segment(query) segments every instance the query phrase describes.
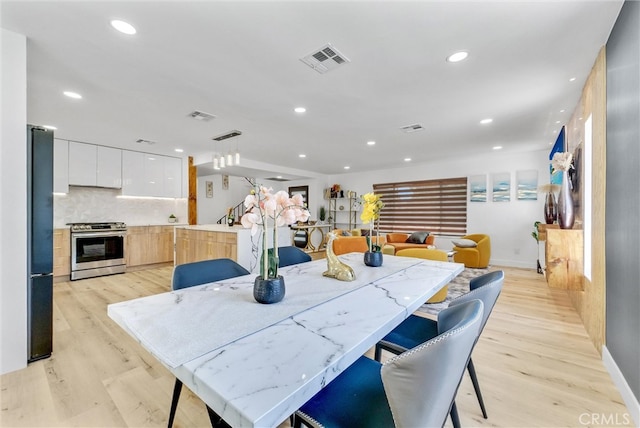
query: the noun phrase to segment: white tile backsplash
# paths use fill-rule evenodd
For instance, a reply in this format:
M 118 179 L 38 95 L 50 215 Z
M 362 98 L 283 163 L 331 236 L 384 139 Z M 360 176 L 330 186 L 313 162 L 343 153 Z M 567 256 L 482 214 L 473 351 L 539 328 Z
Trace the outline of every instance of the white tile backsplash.
M 187 198 L 173 199 L 147 198 L 121 198 L 121 189 L 116 189 L 70 186 L 68 195 L 54 195 L 54 228 L 65 228 L 67 223 L 80 222 L 100 222 L 121 221 L 130 226 L 145 225 L 157 225 L 168 224 L 168 216 L 173 213 L 178 219 L 178 223 L 187 223 Z

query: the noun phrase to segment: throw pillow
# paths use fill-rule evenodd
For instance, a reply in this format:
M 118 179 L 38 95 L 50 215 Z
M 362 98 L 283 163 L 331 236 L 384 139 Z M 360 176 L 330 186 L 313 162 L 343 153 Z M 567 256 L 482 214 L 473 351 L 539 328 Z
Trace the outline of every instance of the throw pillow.
M 452 240 L 452 243 L 456 246 L 462 248 L 472 248 L 477 247 L 477 243 L 475 241 L 468 239 L 455 239 L 457 240 Z
M 369 229 L 363 229 L 365 228 L 361 229 L 361 236 L 369 236 L 370 232 Z
M 351 231 L 351 235 L 354 236 L 362 236 L 361 229 L 352 229 Z
M 431 233 L 427 232 L 414 232 L 407 238 L 405 242 L 408 243 L 423 244 L 429 235 Z

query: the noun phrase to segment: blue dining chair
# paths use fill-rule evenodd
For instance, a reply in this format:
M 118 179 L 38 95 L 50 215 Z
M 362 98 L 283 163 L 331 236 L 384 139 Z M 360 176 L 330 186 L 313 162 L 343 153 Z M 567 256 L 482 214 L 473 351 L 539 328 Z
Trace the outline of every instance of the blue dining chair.
M 374 357 L 377 361 L 380 361 L 382 349 L 395 354 L 399 354 L 416 346 L 421 343 L 434 337 L 441 333 L 440 318 L 436 321 L 431 319 L 415 315 L 411 315 L 376 345 Z M 500 270 L 482 275 L 471 280 L 469 292 L 451 301 L 449 307 L 455 306 L 474 299 L 481 299 L 484 304 L 484 312 L 480 330 L 482 332 L 502 289 L 504 278 L 504 272 Z M 473 362 L 470 357 L 467 366 L 483 416 L 486 420 L 487 414 Z M 456 428 L 460 426 L 459 420 L 452 415 L 453 424 Z
M 235 277 L 249 274 L 250 272 L 233 260 L 226 258 L 206 260 L 179 265 L 174 268 L 172 283 L 172 289 L 176 290 Z
M 311 256 L 302 250 L 294 246 L 284 246 L 278 248 L 279 267 L 283 267 L 292 265 L 302 263 L 308 262 L 312 260 Z
M 240 276 L 248 275 L 250 272 L 233 260 L 226 258 L 207 260 L 179 265 L 174 268 L 172 280 L 172 289 L 177 290 Z M 173 393 L 170 412 L 168 422 L 168 428 L 172 427 L 182 387 L 182 382 L 176 377 Z M 218 418 L 207 405 L 208 413 L 213 425 L 214 418 Z
M 364 427 L 368 428 L 411 427 L 443 427 L 449 413 L 454 411 L 454 399 L 474 344 L 479 333 L 483 310 L 483 304 L 479 299 L 444 309 L 438 316 L 443 330 L 441 334 L 410 350 L 390 359 L 383 364 L 363 356 L 332 381 L 295 413 L 294 427 L 299 428 L 304 424 L 311 427 Z

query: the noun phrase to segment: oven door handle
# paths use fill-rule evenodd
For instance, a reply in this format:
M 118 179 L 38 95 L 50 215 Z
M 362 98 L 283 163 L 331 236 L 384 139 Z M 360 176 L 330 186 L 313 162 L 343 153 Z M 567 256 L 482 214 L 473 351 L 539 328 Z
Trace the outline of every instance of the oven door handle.
M 126 237 L 126 231 L 105 231 L 103 232 L 90 232 L 72 233 L 72 238 L 76 239 L 86 237 L 86 238 L 99 237 Z

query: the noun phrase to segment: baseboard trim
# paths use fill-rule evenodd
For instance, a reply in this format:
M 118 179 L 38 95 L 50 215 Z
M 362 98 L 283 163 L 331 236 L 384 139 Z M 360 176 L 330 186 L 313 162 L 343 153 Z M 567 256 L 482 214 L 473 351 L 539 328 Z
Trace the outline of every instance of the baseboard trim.
M 605 367 L 609 373 L 616 387 L 619 391 L 633 421 L 635 426 L 640 427 L 640 403 L 630 388 L 627 382 L 612 356 L 609 352 L 606 346 L 602 346 L 602 360 Z

